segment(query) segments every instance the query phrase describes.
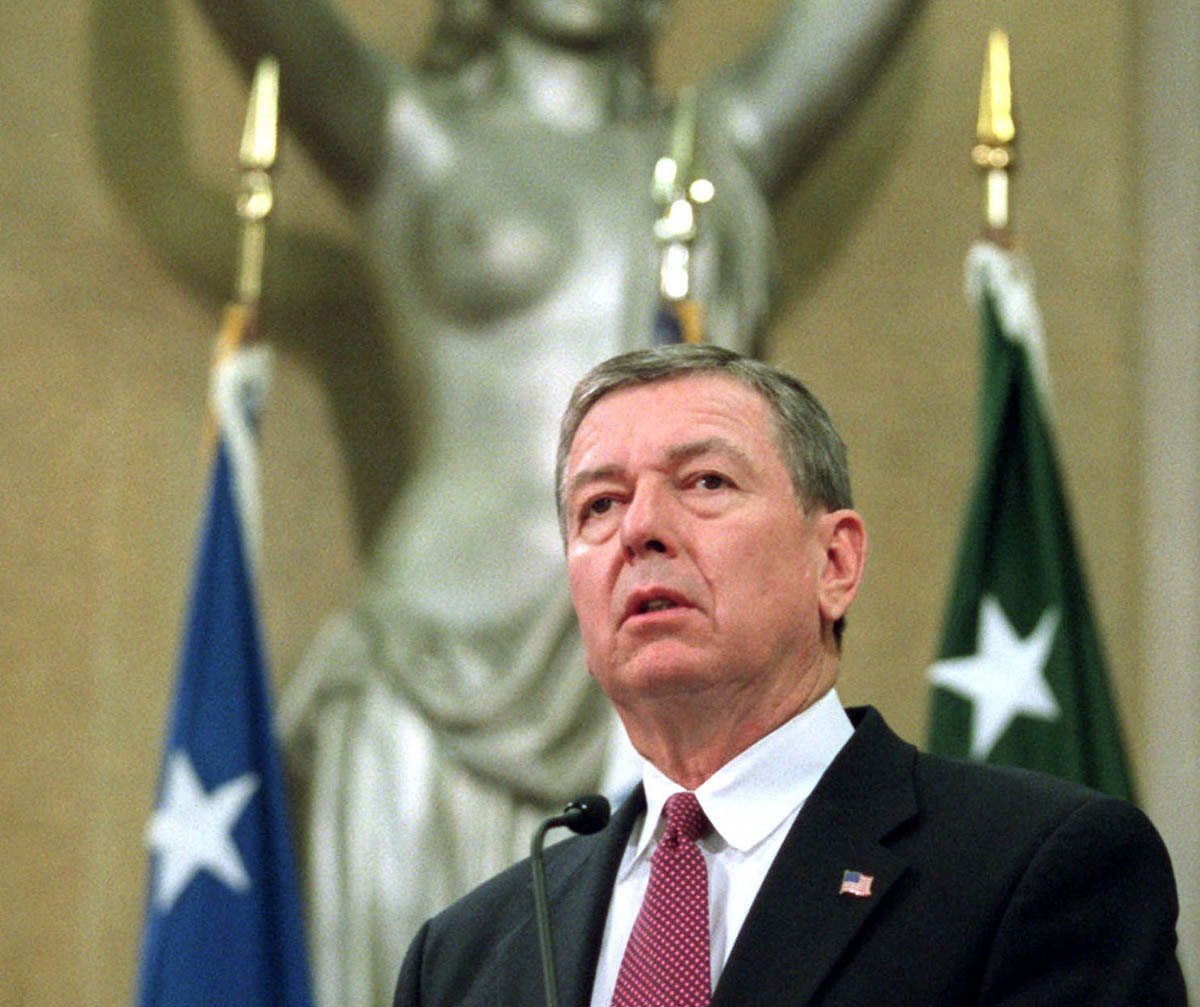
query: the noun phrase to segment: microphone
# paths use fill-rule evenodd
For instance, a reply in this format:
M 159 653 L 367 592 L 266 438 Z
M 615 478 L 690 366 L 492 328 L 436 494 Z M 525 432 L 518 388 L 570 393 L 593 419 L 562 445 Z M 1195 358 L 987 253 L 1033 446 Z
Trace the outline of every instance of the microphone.
M 587 835 L 597 832 L 604 828 L 610 817 L 610 803 L 603 795 L 594 794 L 576 797 L 565 806 L 563 813 L 548 820 L 542 829 L 564 825 L 576 834 Z
M 556 974 L 551 940 L 543 854 L 545 835 L 551 828 L 566 826 L 575 833 L 585 835 L 597 832 L 607 824 L 610 816 L 610 804 L 603 795 L 583 795 L 570 801 L 561 814 L 548 818 L 540 824 L 532 839 L 530 856 L 533 896 L 541 956 L 546 1007 L 558 1007 Z

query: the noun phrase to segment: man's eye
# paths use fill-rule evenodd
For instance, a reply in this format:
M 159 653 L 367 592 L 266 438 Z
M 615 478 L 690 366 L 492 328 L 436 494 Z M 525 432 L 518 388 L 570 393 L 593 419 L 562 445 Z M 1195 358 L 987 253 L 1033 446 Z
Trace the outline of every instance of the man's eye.
M 584 517 L 597 516 L 607 513 L 611 508 L 613 504 L 612 498 L 607 496 L 602 496 L 588 502 L 584 510 Z
M 698 485 L 707 490 L 716 490 L 724 487 L 728 485 L 727 480 L 722 476 L 712 473 L 708 473 L 701 476 L 697 481 Z

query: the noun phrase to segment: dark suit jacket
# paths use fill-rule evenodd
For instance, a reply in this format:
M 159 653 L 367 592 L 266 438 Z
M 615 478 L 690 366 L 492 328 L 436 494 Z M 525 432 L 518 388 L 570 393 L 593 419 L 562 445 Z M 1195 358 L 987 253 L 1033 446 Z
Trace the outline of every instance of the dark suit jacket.
M 873 708 L 850 711 L 857 728 L 796 818 L 744 924 L 714 994 L 713 1007 L 789 1004 L 854 1005 L 1184 1005 L 1187 999 L 1175 952 L 1176 892 L 1166 849 L 1145 815 L 1126 803 L 1038 774 L 963 764 L 923 754 L 894 735 Z M 544 1000 L 527 861 L 496 877 L 424 925 L 407 954 L 396 993 L 395 1007 L 539 1005 Z M 600 834 L 566 840 L 547 851 L 547 879 L 562 1007 L 588 1007 L 611 889 L 627 838 L 645 802 L 639 789 Z M 873 876 L 870 897 L 838 893 L 846 869 Z

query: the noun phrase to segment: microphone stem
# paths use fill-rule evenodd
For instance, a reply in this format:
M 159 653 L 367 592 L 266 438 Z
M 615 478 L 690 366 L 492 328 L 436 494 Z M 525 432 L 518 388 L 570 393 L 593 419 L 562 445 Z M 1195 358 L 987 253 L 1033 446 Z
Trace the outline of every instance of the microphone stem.
M 544 838 L 548 829 L 561 823 L 553 818 L 541 824 L 535 833 L 531 845 L 531 863 L 534 904 L 541 958 L 546 1007 L 558 1007 L 555 967 L 551 939 L 543 853 Z

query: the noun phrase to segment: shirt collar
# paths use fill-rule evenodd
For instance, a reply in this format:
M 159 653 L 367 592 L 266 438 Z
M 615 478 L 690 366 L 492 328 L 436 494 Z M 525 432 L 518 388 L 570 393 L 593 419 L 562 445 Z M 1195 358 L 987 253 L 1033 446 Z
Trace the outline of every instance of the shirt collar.
M 731 847 L 745 853 L 764 840 L 803 804 L 854 730 L 833 688 L 825 696 L 728 762 L 694 792 L 715 832 Z M 643 782 L 646 798 L 646 810 L 629 867 L 641 859 L 659 830 L 665 800 L 682 788 L 647 761 L 643 760 Z

